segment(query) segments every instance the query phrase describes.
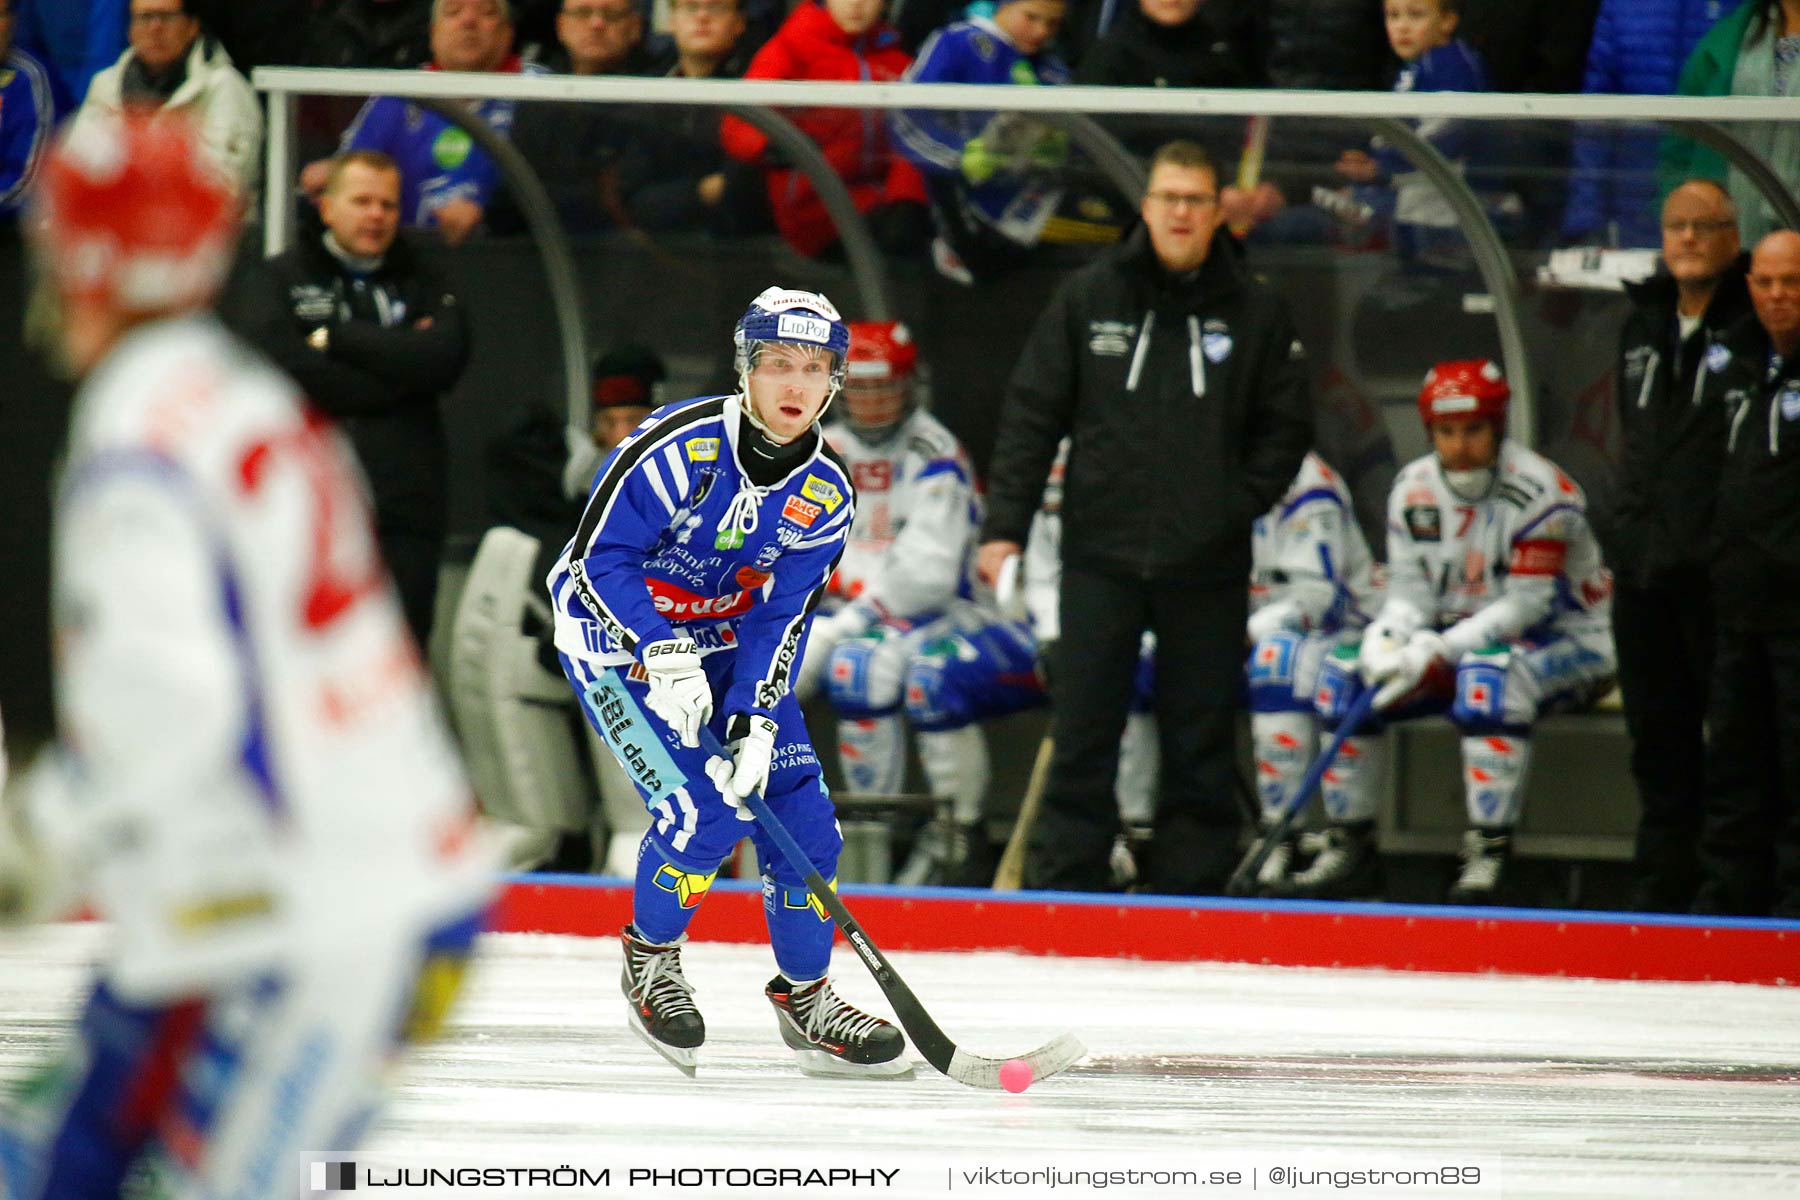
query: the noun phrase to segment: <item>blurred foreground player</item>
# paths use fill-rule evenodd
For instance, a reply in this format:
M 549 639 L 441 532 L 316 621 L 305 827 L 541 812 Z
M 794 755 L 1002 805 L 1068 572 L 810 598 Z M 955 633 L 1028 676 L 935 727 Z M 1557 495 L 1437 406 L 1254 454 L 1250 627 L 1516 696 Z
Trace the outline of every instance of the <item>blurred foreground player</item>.
M 369 532 L 368 503 L 344 444 L 276 371 L 233 340 L 205 311 L 224 274 L 237 231 L 232 193 L 205 165 L 185 123 L 112 115 L 81 123 L 46 162 L 32 226 L 40 259 L 61 302 L 61 352 L 81 380 L 57 502 L 53 570 L 59 740 L 27 783 L 20 819 L 62 878 L 38 890 L 36 912 L 84 897 L 111 923 L 110 940 L 66 1054 L 33 1082 L 0 1145 L 8 1197 L 212 1196 L 275 1197 L 302 1191 L 302 1151 L 349 1151 L 369 1124 L 396 1046 L 437 1029 L 454 994 L 490 892 L 492 873 L 466 784 Z
M 831 302 L 817 293 L 769 288 L 752 302 L 734 332 L 739 394 L 698 398 L 660 407 L 611 453 L 599 473 L 577 530 L 549 578 L 559 658 L 591 722 L 636 785 L 654 819 L 639 849 L 632 922 L 623 931 L 625 991 L 633 1030 L 674 1064 L 691 1074 L 706 1030 L 680 963 L 685 931 L 727 855 L 746 834 L 756 841 L 770 941 L 779 972 L 766 988 L 783 1038 L 807 1073 L 861 1075 L 910 1074 L 899 1030 L 837 998 L 826 977 L 836 927 L 809 893 L 803 877 L 752 819 L 743 797 L 760 791 L 824 878 L 833 880 L 843 839 L 791 683 L 798 670 L 811 618 L 841 554 L 855 513 L 849 469 L 824 442 L 818 422 L 845 378 L 849 333 Z

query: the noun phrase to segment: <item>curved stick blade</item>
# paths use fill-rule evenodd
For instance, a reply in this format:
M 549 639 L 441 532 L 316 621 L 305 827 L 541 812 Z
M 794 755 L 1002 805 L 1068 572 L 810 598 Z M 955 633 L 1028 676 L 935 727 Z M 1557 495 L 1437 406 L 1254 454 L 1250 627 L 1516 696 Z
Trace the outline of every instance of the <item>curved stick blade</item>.
M 1018 1057 L 1031 1066 L 1034 1083 L 1064 1070 L 1085 1056 L 1087 1049 L 1073 1033 L 1065 1033 L 1041 1047 Z M 954 1080 L 971 1087 L 1001 1090 L 1000 1069 L 1009 1059 L 988 1058 L 957 1048 L 944 1074 Z

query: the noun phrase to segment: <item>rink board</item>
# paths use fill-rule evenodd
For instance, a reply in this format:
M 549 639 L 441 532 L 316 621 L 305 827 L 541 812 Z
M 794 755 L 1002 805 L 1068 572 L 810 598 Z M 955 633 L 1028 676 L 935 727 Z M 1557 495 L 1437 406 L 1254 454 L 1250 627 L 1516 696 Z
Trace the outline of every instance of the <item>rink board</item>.
M 877 944 L 887 951 L 1015 951 L 1039 955 L 1160 961 L 1339 967 L 1604 979 L 1748 983 L 1786 987 L 1800 981 L 1800 923 L 1543 910 L 1246 901 L 1034 892 L 1009 894 L 957 889 L 845 887 L 842 894 Z M 576 876 L 515 876 L 508 884 L 493 923 L 496 930 L 613 937 L 629 919 L 632 889 L 621 880 Z M 759 887 L 748 882 L 716 881 L 690 931 L 695 941 L 766 943 Z

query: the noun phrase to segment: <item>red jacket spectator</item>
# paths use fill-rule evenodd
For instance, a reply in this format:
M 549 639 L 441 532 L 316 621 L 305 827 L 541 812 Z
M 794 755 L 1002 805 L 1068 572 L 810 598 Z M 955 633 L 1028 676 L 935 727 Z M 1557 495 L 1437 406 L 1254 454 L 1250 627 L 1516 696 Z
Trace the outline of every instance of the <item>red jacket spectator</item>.
M 846 33 L 819 2 L 801 3 L 752 60 L 744 78 L 897 82 L 911 61 L 894 27 L 879 20 L 860 35 Z M 787 114 L 816 144 L 844 182 L 861 212 L 899 202 L 926 203 L 926 191 L 920 172 L 892 148 L 882 110 L 815 108 Z M 721 141 L 729 154 L 742 161 L 764 165 L 771 205 L 777 227 L 787 242 L 802 254 L 814 257 L 837 240 L 838 234 L 810 181 L 799 170 L 765 161 L 768 137 L 745 121 L 729 115 L 721 120 Z

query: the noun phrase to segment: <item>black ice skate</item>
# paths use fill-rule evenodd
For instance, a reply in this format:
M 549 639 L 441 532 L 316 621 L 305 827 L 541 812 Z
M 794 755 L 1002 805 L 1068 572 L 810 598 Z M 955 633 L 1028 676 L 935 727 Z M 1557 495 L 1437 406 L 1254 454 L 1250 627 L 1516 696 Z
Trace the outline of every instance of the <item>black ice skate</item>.
M 648 942 L 638 936 L 631 925 L 621 931 L 625 960 L 620 984 L 629 1004 L 629 1026 L 650 1046 L 691 1077 L 695 1074 L 697 1050 L 705 1038 L 704 1022 L 691 997 L 693 989 L 683 975 L 679 951 L 685 936 L 667 945 Z
M 1447 899 L 1450 904 L 1485 905 L 1497 903 L 1504 866 L 1510 854 L 1510 830 L 1503 828 L 1474 828 L 1465 832 L 1460 854 L 1463 864 L 1458 878 L 1450 890 Z
M 906 1042 L 898 1029 L 887 1021 L 863 1012 L 836 996 L 825 978 L 796 988 L 785 976 L 776 975 L 765 991 L 775 1008 L 782 1039 L 795 1053 L 802 1072 L 810 1075 L 864 1077 L 898 1077 L 912 1074 L 911 1062 L 902 1057 Z
M 1281 879 L 1271 886 L 1269 894 L 1284 897 L 1322 899 L 1379 899 L 1382 891 L 1382 867 L 1376 844 L 1373 823 L 1365 821 L 1332 826 L 1323 831 L 1321 848 L 1305 869 Z

